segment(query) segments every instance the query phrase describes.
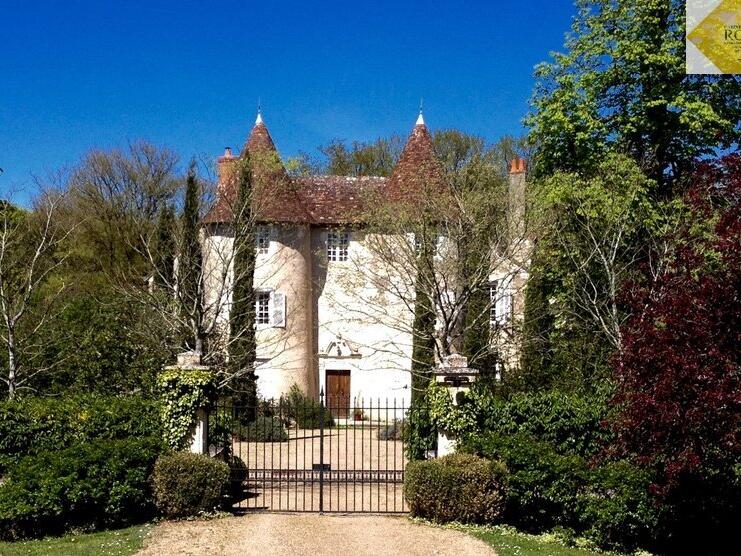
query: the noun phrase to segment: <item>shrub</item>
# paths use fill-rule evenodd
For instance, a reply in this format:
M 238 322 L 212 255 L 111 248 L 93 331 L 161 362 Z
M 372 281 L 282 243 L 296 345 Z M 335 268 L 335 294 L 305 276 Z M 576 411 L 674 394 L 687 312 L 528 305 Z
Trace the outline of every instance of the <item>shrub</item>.
M 378 433 L 378 440 L 402 440 L 403 436 L 403 422 L 399 420 L 395 420 L 391 423 L 383 426 L 379 428 Z
M 162 432 L 158 402 L 141 396 L 116 397 L 95 395 L 57 398 L 32 397 L 0 402 L 0 473 L 25 456 L 47 450 L 55 450 L 62 446 L 99 439 L 122 439 L 132 437 L 162 437 Z
M 255 421 L 240 430 L 240 440 L 258 442 L 283 442 L 288 440 L 288 434 L 280 419 L 274 417 L 258 416 Z
M 495 398 L 486 392 L 475 391 L 471 393 L 469 404 L 473 404 L 479 432 L 493 432 L 503 436 L 521 433 L 525 433 L 550 444 L 560 453 L 589 457 L 599 452 L 611 436 L 611 432 L 603 425 L 608 416 L 608 406 L 606 397 L 599 395 L 588 396 L 555 392 L 515 394 L 507 400 Z
M 230 480 L 230 470 L 227 464 L 204 455 L 181 452 L 174 452 L 161 456 L 156 462 L 152 479 L 155 499 L 158 510 L 168 517 L 178 517 L 193 516 L 219 508 Z
M 58 534 L 73 528 L 88 529 L 121 525 L 145 520 L 153 514 L 154 508 L 149 479 L 155 461 L 162 448 L 161 439 L 143 439 L 109 440 L 98 439 L 73 445 L 61 450 L 39 452 L 23 459 L 13 467 L 0 488 L 0 538 L 15 539 L 43 534 Z
M 287 418 L 296 423 L 299 428 L 304 429 L 315 429 L 320 427 L 322 416 L 324 427 L 332 426 L 334 423 L 331 412 L 314 399 L 307 396 L 294 384 L 290 389 L 288 394 L 280 399 L 280 407 L 284 418 Z
M 436 460 L 410 462 L 405 475 L 404 492 L 412 515 L 427 518 L 437 522 L 490 523 L 500 519 L 504 508 L 506 493 L 506 467 L 499 462 L 487 460 L 468 454 L 453 454 Z
M 532 531 L 549 529 L 557 525 L 575 528 L 580 523 L 579 496 L 587 484 L 588 472 L 586 462 L 578 456 L 558 454 L 551 445 L 524 434 L 506 436 L 490 433 L 480 436 L 467 438 L 461 444 L 461 449 L 488 458 L 501 460 L 509 470 L 507 501 L 505 517 L 508 522 Z
M 581 496 L 582 513 L 581 517 L 586 535 L 601 547 L 622 550 L 649 546 L 656 535 L 660 520 L 660 513 L 656 499 L 649 491 L 651 479 L 648 473 L 624 461 L 604 463 L 590 474 L 590 483 Z

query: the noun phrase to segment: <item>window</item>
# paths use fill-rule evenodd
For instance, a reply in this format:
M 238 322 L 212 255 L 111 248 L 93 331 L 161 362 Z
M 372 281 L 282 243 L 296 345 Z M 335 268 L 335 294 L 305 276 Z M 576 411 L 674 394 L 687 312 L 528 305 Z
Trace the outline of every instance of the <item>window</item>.
M 284 293 L 268 290 L 256 291 L 255 306 L 255 324 L 259 326 L 268 326 L 281 328 L 285 328 L 286 302 L 286 297 Z
M 501 326 L 505 325 L 510 321 L 512 310 L 512 294 L 509 280 L 492 281 L 489 286 L 490 296 L 490 322 L 492 326 L 496 325 Z
M 270 324 L 270 302 L 271 292 L 265 291 L 258 291 L 256 294 L 256 305 L 255 322 L 259 325 L 266 325 Z
M 327 237 L 327 257 L 328 261 L 341 262 L 348 260 L 349 233 L 346 231 L 329 231 Z
M 270 228 L 266 226 L 258 226 L 256 232 L 256 248 L 258 254 L 267 254 L 270 246 Z

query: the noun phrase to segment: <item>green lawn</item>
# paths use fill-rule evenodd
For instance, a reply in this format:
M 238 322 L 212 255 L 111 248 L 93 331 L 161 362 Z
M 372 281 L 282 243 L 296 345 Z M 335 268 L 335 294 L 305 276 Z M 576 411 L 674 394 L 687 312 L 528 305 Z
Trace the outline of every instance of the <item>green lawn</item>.
M 51 537 L 43 539 L 9 543 L 0 541 L 0 555 L 7 556 L 129 556 L 141 548 L 144 539 L 151 529 L 151 525 L 141 525 L 124 529 L 58 537 Z

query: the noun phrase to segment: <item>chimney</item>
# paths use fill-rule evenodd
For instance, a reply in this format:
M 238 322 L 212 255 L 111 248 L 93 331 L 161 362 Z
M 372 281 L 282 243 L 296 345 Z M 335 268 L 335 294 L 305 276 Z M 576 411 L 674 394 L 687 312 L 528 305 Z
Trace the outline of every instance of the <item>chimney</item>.
M 526 186 L 526 165 L 524 159 L 515 156 L 511 163 L 509 173 L 509 217 L 516 235 L 522 235 L 525 230 Z
M 218 184 L 217 193 L 220 195 L 231 178 L 232 174 L 233 163 L 238 159 L 232 155 L 231 147 L 225 147 L 224 155 L 218 158 Z

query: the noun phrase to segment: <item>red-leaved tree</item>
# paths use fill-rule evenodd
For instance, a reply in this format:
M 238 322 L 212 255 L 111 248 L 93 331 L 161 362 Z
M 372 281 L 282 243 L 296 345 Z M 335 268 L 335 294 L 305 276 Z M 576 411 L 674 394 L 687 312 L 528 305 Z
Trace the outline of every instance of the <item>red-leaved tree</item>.
M 656 490 L 668 503 L 677 504 L 677 496 L 686 497 L 689 489 L 695 511 L 704 511 L 716 501 L 708 500 L 716 493 L 739 488 L 733 469 L 741 453 L 741 392 L 739 381 L 739 363 L 741 358 L 741 223 L 739 201 L 741 194 L 741 156 L 733 154 L 712 163 L 701 164 L 685 200 L 690 213 L 673 239 L 674 249 L 671 260 L 663 272 L 640 285 L 634 283 L 626 287 L 625 296 L 634 316 L 624 325 L 625 350 L 622 357 L 616 361 L 617 394 L 613 402 L 619 410 L 614 425 L 617 449 L 656 473 Z

